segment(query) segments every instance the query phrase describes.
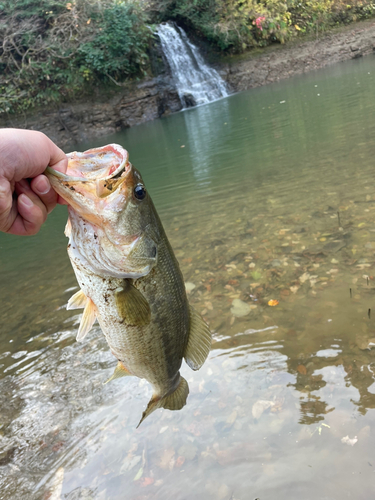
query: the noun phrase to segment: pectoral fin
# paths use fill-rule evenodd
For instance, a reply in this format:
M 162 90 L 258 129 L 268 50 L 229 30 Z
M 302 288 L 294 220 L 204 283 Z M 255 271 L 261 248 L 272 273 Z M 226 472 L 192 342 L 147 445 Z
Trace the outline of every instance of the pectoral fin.
M 86 295 L 81 291 L 83 290 L 80 290 L 72 296 L 69 300 L 67 306 L 67 310 L 79 309 L 85 307 L 88 299 L 87 299 Z
M 95 306 L 91 299 L 86 298 L 87 301 L 83 313 L 80 325 L 78 331 L 76 339 L 78 341 L 82 341 L 87 334 L 91 329 L 96 319 L 96 313 L 97 311 Z
M 143 412 L 142 417 L 137 427 L 138 428 L 145 418 L 158 408 L 163 408 L 171 410 L 179 410 L 185 406 L 188 394 L 189 394 L 189 387 L 187 382 L 181 375 L 179 384 L 175 391 L 168 395 L 162 398 L 159 398 L 154 395 L 149 402 L 147 407 L 145 411 Z
M 143 326 L 149 324 L 151 319 L 151 311 L 148 302 L 139 290 L 131 284 L 129 280 L 124 280 L 123 286 L 116 289 L 115 294 L 115 298 L 118 312 L 124 323 L 134 326 Z
M 104 381 L 104 385 L 113 380 L 118 378 L 131 375 L 127 369 L 125 367 L 119 360 L 118 363 L 111 377 L 105 382 Z
M 184 357 L 189 367 L 194 370 L 198 370 L 204 363 L 210 351 L 211 345 L 211 333 L 209 327 L 198 312 L 190 305 L 190 331 L 187 346 Z
M 66 237 L 70 238 L 71 234 L 71 222 L 69 217 L 68 220 L 66 224 L 64 233 Z

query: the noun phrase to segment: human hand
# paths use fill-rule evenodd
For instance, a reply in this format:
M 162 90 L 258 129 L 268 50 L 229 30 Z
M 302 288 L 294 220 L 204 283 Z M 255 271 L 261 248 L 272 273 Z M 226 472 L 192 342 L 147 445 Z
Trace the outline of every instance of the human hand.
M 64 152 L 60 149 L 43 133 L 29 130 L 13 129 L 0 129 L 0 231 L 18 235 L 33 235 L 37 233 L 49 214 L 58 202 L 63 202 L 52 188 L 47 177 L 43 173 L 48 165 L 55 169 L 65 173 L 67 168 L 68 160 Z

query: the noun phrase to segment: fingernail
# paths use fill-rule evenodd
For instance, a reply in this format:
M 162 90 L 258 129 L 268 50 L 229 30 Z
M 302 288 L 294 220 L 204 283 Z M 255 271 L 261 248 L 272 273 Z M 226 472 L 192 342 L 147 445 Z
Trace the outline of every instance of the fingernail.
M 19 196 L 19 200 L 25 207 L 30 208 L 33 206 L 33 202 L 24 194 L 22 194 Z
M 51 186 L 48 180 L 45 176 L 40 176 L 35 182 L 33 186 L 35 191 L 39 194 L 42 195 L 46 194 L 50 191 L 51 187 Z

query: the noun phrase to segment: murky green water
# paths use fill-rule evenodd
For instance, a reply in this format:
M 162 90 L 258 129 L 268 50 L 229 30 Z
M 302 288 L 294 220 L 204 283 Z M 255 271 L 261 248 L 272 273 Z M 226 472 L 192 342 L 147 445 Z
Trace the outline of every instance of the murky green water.
M 136 425 L 151 394 L 148 384 L 131 377 L 103 386 L 116 364 L 97 326 L 83 345 L 74 341 L 80 315 L 64 309 L 77 284 L 67 256 L 63 230 L 66 218 L 65 206 L 55 211 L 39 235 L 29 239 L 0 235 L 0 319 L 0 499 L 99 500 L 183 499 L 264 500 L 373 498 L 375 489 L 375 242 L 375 59 L 371 57 L 258 89 L 131 129 L 80 148 L 117 141 L 130 151 L 131 161 L 141 170 L 191 288 L 190 301 L 207 318 L 214 332 L 213 351 L 203 368 L 194 374 L 185 365 L 182 372 L 191 386 L 187 405 L 181 412 L 157 411 L 136 430 Z M 280 301 L 276 307 L 268 306 L 269 299 Z

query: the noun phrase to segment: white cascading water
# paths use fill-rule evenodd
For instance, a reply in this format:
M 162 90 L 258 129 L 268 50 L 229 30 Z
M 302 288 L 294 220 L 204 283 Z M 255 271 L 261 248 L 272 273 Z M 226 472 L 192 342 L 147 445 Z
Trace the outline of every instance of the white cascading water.
M 182 105 L 186 107 L 203 104 L 228 96 L 228 92 L 225 84 L 217 71 L 207 66 L 199 52 L 198 48 L 190 42 L 184 30 L 181 28 L 169 23 L 164 23 L 158 26 L 157 32 L 160 38 L 163 51 L 170 66 L 171 70 Z

